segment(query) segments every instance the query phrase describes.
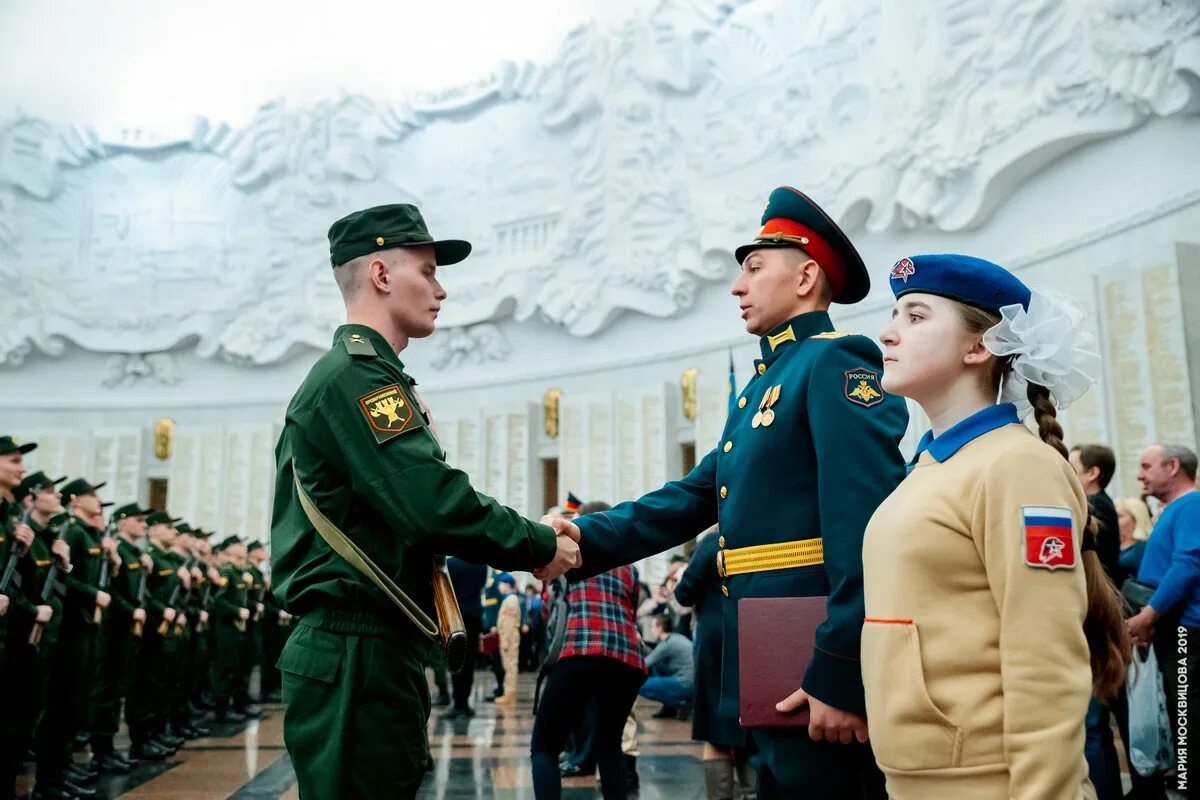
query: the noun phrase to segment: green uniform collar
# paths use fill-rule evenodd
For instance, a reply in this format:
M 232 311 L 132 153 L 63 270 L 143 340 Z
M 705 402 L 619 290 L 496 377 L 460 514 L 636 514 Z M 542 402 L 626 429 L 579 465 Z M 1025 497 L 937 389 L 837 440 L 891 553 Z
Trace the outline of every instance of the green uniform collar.
M 815 311 L 799 315 L 775 327 L 760 339 L 761 359 L 756 360 L 756 367 L 760 364 L 769 367 L 789 346 L 805 340 L 814 335 L 833 331 L 834 327 L 827 311 Z

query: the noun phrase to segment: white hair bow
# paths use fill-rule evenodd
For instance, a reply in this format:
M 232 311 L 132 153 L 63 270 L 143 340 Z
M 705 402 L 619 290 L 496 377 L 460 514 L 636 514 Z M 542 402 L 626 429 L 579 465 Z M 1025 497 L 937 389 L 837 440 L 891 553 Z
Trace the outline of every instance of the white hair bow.
M 1024 419 L 1032 409 L 1027 396 L 1027 388 L 1030 383 L 1048 387 L 1057 408 L 1063 409 L 1082 396 L 1097 380 L 1100 373 L 1101 357 L 1096 336 L 1082 326 L 1084 312 L 1071 297 L 1051 291 L 1033 291 L 1027 312 L 1019 303 L 1000 308 L 1001 321 L 984 334 L 983 341 L 986 348 L 998 357 L 1012 356 L 1012 370 L 1006 373 L 1001 387 L 1000 401 L 1015 403 L 1020 418 Z

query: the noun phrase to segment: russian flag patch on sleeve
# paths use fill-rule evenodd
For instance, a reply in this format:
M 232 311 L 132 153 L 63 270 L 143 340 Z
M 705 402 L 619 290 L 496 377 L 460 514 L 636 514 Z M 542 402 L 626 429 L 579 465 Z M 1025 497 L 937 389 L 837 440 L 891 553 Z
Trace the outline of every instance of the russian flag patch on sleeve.
M 1025 562 L 1028 566 L 1052 570 L 1059 569 L 1073 569 L 1076 565 L 1076 557 L 1073 539 L 1073 520 L 1071 511 L 1064 507 L 1025 506 L 1022 510 L 1025 544 Z

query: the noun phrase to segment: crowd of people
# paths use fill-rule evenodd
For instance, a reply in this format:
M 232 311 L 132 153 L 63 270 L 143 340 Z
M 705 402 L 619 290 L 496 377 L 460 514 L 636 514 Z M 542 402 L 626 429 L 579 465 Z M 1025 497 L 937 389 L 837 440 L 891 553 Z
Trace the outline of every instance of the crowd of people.
M 100 774 L 127 774 L 138 762 L 166 760 L 192 740 L 210 735 L 210 724 L 238 723 L 259 715 L 258 701 L 279 702 L 281 677 L 274 664 L 290 629 L 290 617 L 271 596 L 264 543 L 231 536 L 221 539 L 165 512 L 129 502 L 119 506 L 102 500 L 103 484 L 27 471 L 23 460 L 37 445 L 0 435 L 0 663 L 0 683 L 6 698 L 0 718 L 0 796 L 13 796 L 28 752 L 36 762 L 34 797 L 55 800 L 95 797 L 92 784 Z M 131 744 L 126 753 L 117 748 L 117 734 L 124 719 Z M 260 698 L 251 697 L 251 673 L 260 665 Z M 90 750 L 90 758 L 74 756 Z

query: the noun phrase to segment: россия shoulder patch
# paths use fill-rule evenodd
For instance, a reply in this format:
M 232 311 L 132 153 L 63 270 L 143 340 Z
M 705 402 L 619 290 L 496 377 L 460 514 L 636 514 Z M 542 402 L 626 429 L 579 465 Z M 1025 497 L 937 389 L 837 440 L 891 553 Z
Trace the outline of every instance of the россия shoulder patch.
M 360 408 L 377 442 L 381 444 L 401 434 L 420 427 L 413 409 L 398 385 L 394 384 L 357 398 Z
M 844 372 L 845 377 L 844 392 L 846 399 L 853 403 L 869 408 L 882 402 L 884 398 L 884 393 L 880 384 L 877 372 L 863 367 L 858 367 Z

